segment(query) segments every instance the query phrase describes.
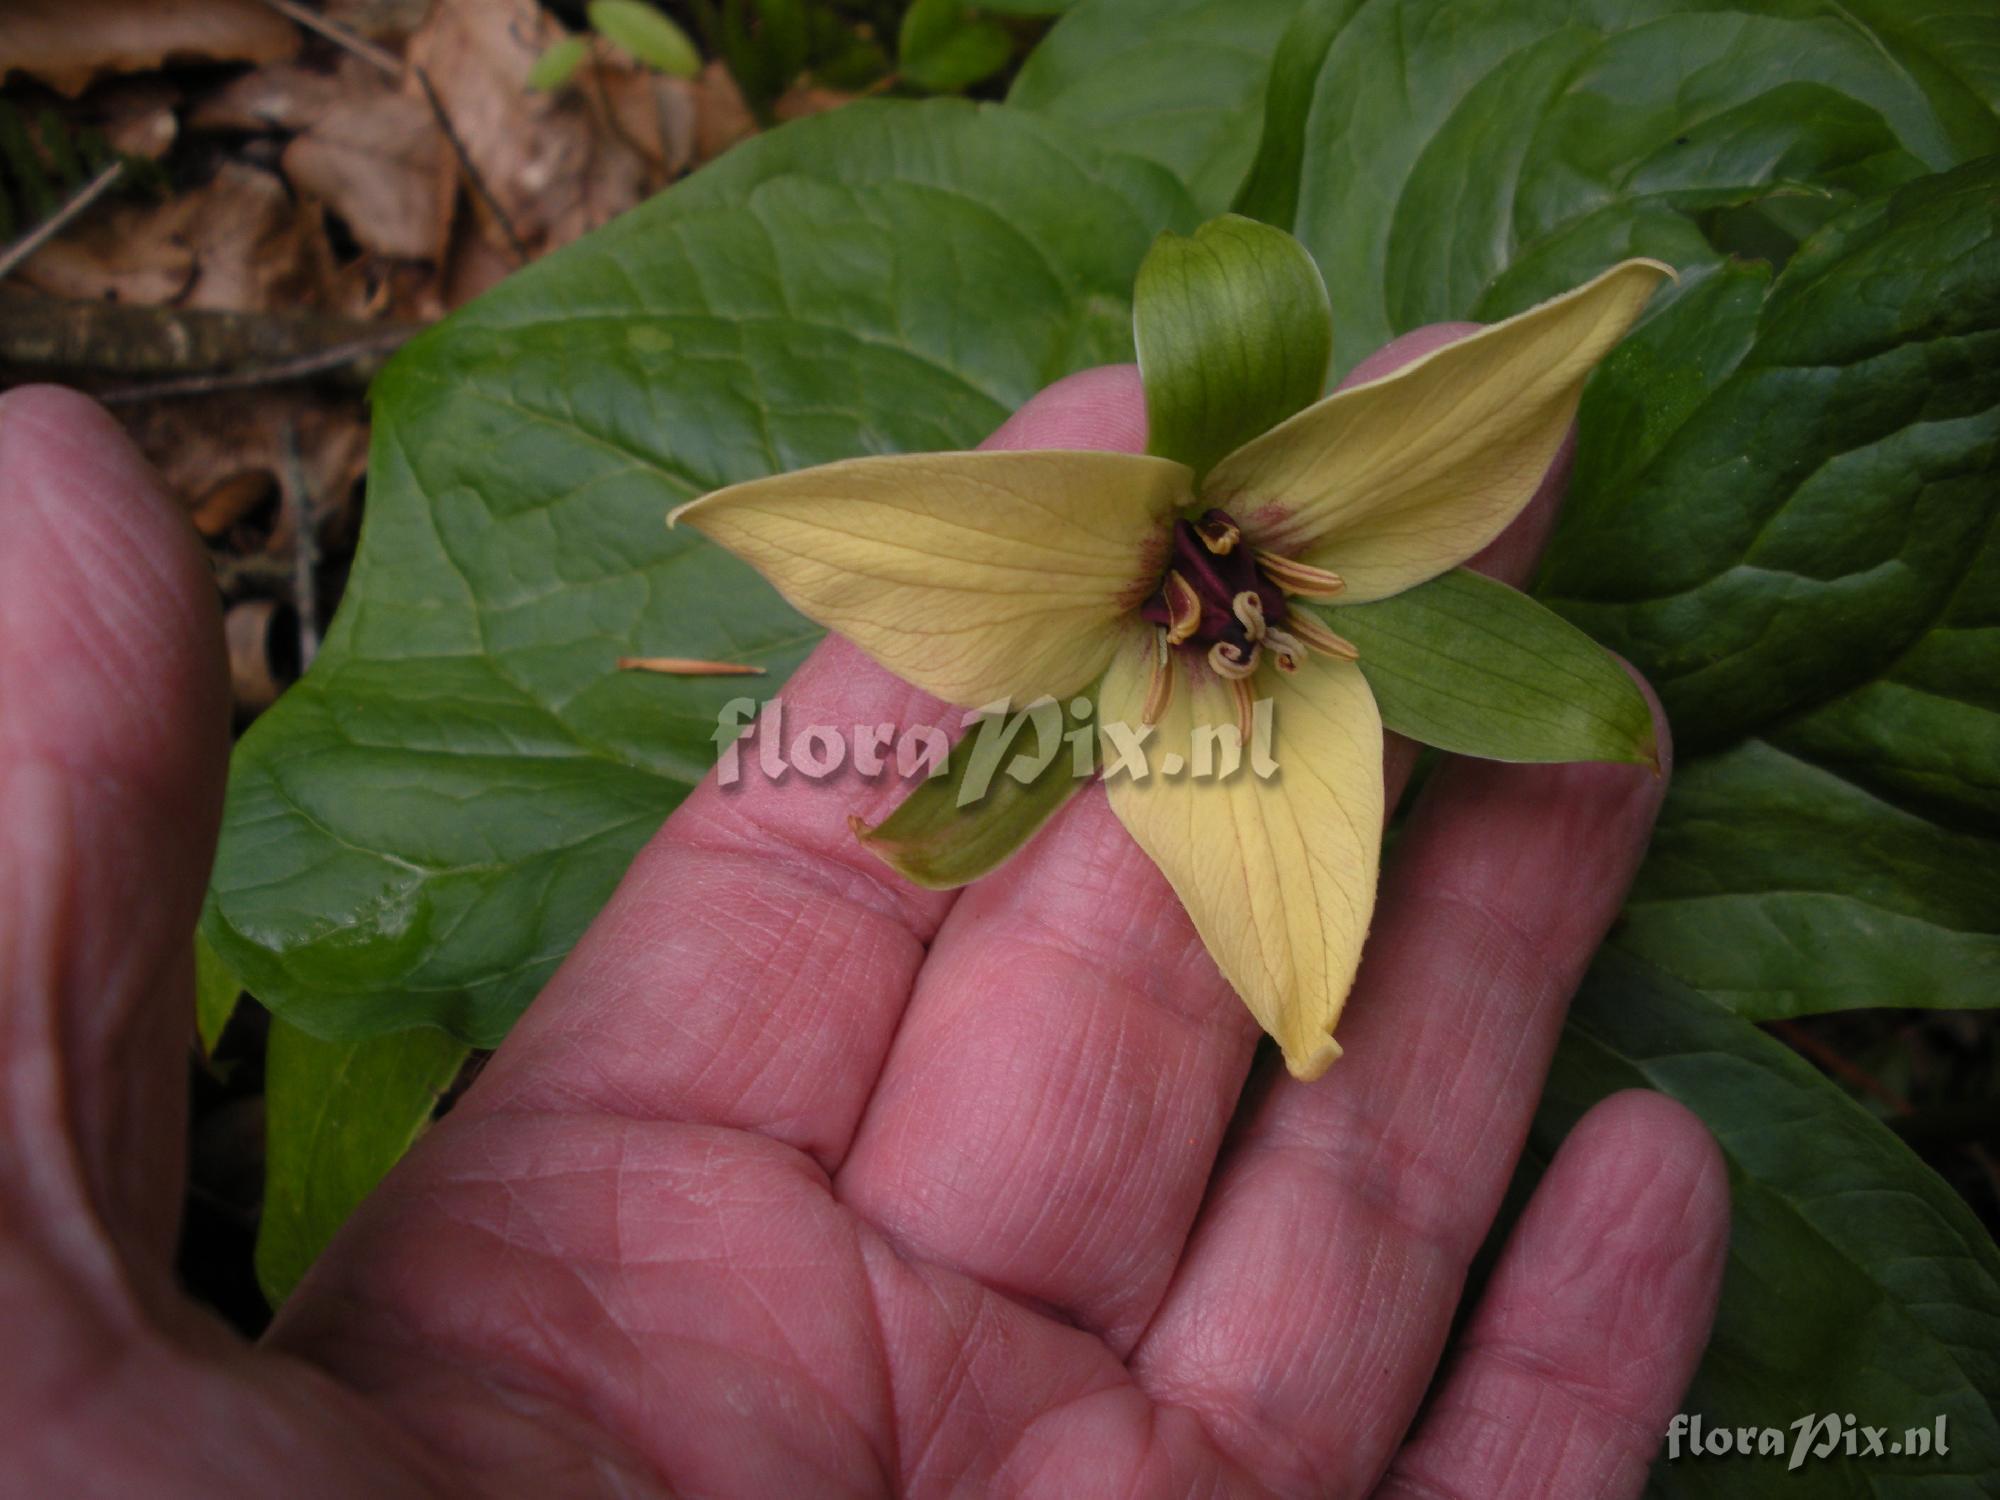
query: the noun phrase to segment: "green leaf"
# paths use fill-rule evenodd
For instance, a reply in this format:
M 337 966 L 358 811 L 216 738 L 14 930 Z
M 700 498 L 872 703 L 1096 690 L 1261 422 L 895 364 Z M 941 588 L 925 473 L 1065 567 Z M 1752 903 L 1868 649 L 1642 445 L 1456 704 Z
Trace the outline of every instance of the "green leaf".
M 980 16 L 961 0 L 916 0 L 904 14 L 898 41 L 899 70 L 904 80 L 933 93 L 956 93 L 1000 71 L 1012 57 L 1014 41 L 1003 25 Z
M 1681 744 L 1693 750 L 1721 745 L 1889 672 L 1954 607 L 2000 507 L 2000 159 L 1920 181 L 1859 209 L 1813 239 L 1754 308 L 1740 271 L 1684 295 L 1613 355 L 1585 397 L 1573 494 L 1545 561 L 1539 592 L 1578 624 L 1640 666 L 1662 695 Z M 1662 395 L 1660 370 L 1682 372 Z
M 1103 145 L 1156 160 L 1183 178 L 1205 215 L 1220 212 L 1230 204 L 1256 151 L 1265 83 L 1279 37 L 1301 0 L 1083 0 L 1060 21 L 1024 63 L 1009 94 L 1010 104 L 1058 119 Z
M 1392 598 L 1349 607 L 1304 605 L 1359 648 L 1361 668 L 1376 698 L 1385 727 L 1428 745 L 1456 753 L 1514 762 L 1619 761 L 1659 764 L 1651 710 L 1631 677 L 1601 647 L 1563 619 L 1507 585 L 1460 568 Z
M 468 1054 L 465 1045 L 428 1026 L 351 1044 L 322 1042 L 273 1017 L 266 1056 L 266 1167 L 263 1205 L 255 1249 L 255 1268 L 261 1290 L 275 1308 L 290 1292 L 344 1220 L 420 1135 Z
M 1962 1200 L 1890 1133 L 1786 1048 L 1702 998 L 1625 960 L 1602 958 L 1575 1003 L 1531 1139 L 1531 1155 L 1545 1159 L 1588 1105 L 1625 1087 L 1652 1087 L 1691 1107 L 1715 1134 L 1729 1164 L 1733 1232 L 1713 1341 L 1681 1409 L 1714 1426 L 1787 1426 L 1808 1413 L 1839 1413 L 1901 1432 L 1945 1415 L 1950 1451 L 1945 1457 L 1870 1458 L 1837 1452 L 1793 1475 L 1777 1459 L 1656 1462 L 1651 1496 L 1757 1500 L 1779 1493 L 1865 1497 L 1986 1493 L 2000 1476 L 2000 1251 Z
M 1337 366 L 1344 370 L 1393 335 L 1429 321 L 1512 314 L 1629 255 L 1651 255 L 1686 270 L 1725 258 L 1708 236 L 1712 212 L 1796 188 L 1853 200 L 2000 148 L 1993 63 L 2000 20 L 1989 0 L 1878 0 L 1855 7 L 1758 0 L 1568 0 L 1472 6 L 1452 0 L 1313 0 L 1278 49 L 1257 163 L 1238 208 L 1297 233 L 1318 260 L 1333 296 Z
M 551 92 L 561 89 L 569 82 L 588 55 L 588 39 L 581 36 L 567 36 L 553 43 L 538 57 L 528 73 L 526 85 L 533 90 Z
M 867 848 L 915 884 L 937 890 L 960 887 L 992 871 L 1018 851 L 1076 791 L 1089 783 L 1097 762 L 1097 734 L 1088 726 L 1092 699 L 1080 698 L 1062 705 L 1045 698 L 1016 714 L 985 714 L 951 750 L 944 772 L 921 783 L 881 824 L 854 829 Z
M 197 1035 L 204 1054 L 212 1054 L 242 995 L 242 984 L 202 933 L 197 932 L 194 939 L 195 997 Z
M 1163 233 L 1140 266 L 1135 287 L 1134 333 L 1147 407 L 1150 453 L 1185 463 L 1200 479 L 1215 461 L 1318 399 L 1324 385 L 1332 337 L 1326 289 L 1312 260 L 1292 236 L 1245 218 L 1229 215 L 1206 222 L 1190 236 Z
M 1041 17 L 1061 15 L 1074 7 L 1078 0 L 980 0 L 979 8 L 989 13 Z
M 1662 694 L 1684 756 L 1620 943 L 1746 1014 L 1765 1017 L 1863 1005 L 1993 1005 L 2000 912 L 1988 890 L 2000 848 L 2000 212 L 2000 161 L 1923 179 L 1857 208 L 1807 240 L 1774 284 L 1762 267 L 1726 267 L 1696 279 L 1611 356 L 1584 398 L 1576 481 L 1544 566 L 1542 589 L 1552 605 L 1640 666 Z M 1706 765 L 1692 756 L 1743 742 L 1760 737 Z
M 1131 357 L 1131 278 L 1157 231 L 1195 222 L 1185 195 L 1152 164 L 1102 154 L 1023 113 L 942 102 L 856 104 L 758 137 L 606 229 L 536 264 L 410 345 L 377 382 L 368 514 L 347 596 L 312 669 L 240 742 L 205 926 L 218 951 L 274 1011 L 314 1034 L 355 1038 L 430 1021 L 478 1044 L 496 1043 L 607 897 L 632 855 L 714 760 L 717 717 L 740 683 L 617 672 L 619 654 L 673 654 L 761 663 L 771 692 L 819 636 L 745 567 L 662 519 L 675 503 L 738 480 L 866 453 L 970 448 L 1040 387 L 1080 367 Z
M 1753 741 L 1723 754 L 1703 758 L 1679 771 L 1614 944 L 1754 1019 L 1864 1006 L 2000 1006 L 2000 854 L 1990 839 L 1932 823 L 1772 745 Z
M 591 27 L 635 59 L 672 76 L 692 78 L 701 71 L 701 57 L 691 40 L 669 17 L 644 0 L 591 0 L 586 11 Z

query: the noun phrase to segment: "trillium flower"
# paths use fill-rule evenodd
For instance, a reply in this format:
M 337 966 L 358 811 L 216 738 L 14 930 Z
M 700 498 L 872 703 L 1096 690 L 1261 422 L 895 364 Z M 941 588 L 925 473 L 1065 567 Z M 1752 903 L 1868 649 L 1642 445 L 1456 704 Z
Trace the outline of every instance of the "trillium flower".
M 1110 776 L 1105 782 L 1114 813 L 1171 882 L 1213 958 L 1300 1079 L 1316 1079 L 1341 1051 L 1331 1035 L 1355 974 L 1374 904 L 1384 816 L 1383 721 L 1354 647 L 1338 631 L 1341 609 L 1397 595 L 1458 566 L 1495 538 L 1530 500 L 1572 422 L 1586 376 L 1632 325 L 1668 268 L 1632 260 L 1559 297 L 1440 349 L 1384 377 L 1317 399 L 1208 463 L 1201 451 L 1228 423 L 1181 422 L 1187 458 L 1090 451 L 991 451 L 864 457 L 732 486 L 682 506 L 672 515 L 756 567 L 800 613 L 847 636 L 889 671 L 940 698 L 965 707 L 1095 694 L 1098 723 L 1153 726 L 1161 745 L 1189 744 L 1198 725 L 1248 728 L 1254 702 L 1271 700 L 1277 773 L 1206 780 L 1160 774 Z M 1164 409 L 1141 321 L 1141 366 L 1156 430 Z M 1321 343 L 1309 390 L 1318 395 L 1327 355 Z M 1227 385 L 1210 360 L 1194 380 Z M 1232 323 L 1226 296 L 1207 326 Z M 1278 344 L 1292 336 L 1267 317 Z

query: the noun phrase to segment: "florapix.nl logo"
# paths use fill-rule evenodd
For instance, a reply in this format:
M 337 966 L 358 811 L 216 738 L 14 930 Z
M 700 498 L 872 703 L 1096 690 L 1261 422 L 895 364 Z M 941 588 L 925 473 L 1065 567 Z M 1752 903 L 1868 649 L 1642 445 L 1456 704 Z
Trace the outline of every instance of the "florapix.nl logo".
M 973 806 L 985 797 L 1000 774 L 1026 785 L 1038 780 L 1061 759 L 1076 778 L 1186 779 L 1225 782 L 1247 775 L 1266 781 L 1277 775 L 1274 703 L 1269 699 L 1254 699 L 1246 722 L 1188 723 L 1180 734 L 1164 734 L 1160 725 L 1098 718 L 1093 700 L 1079 696 L 1065 704 L 1044 696 L 1017 710 L 1005 699 L 963 713 L 956 742 L 949 728 L 936 724 L 788 722 L 784 700 L 738 697 L 722 705 L 715 730 L 718 784 L 728 788 L 743 779 L 745 753 L 753 755 L 759 776 L 772 782 L 794 773 L 810 781 L 828 778 L 845 769 L 868 779 L 891 773 L 905 779 L 943 776 L 950 767 L 955 742 L 964 768 L 957 792 L 958 806 Z

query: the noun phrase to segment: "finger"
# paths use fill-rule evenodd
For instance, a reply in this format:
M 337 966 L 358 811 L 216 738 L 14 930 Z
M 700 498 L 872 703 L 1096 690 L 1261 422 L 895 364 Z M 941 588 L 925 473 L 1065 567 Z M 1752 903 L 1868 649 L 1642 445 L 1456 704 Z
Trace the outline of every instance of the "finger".
M 1253 1053 L 1257 1028 L 1207 955 L 1171 888 L 1116 821 L 1099 788 L 1081 794 L 1023 855 L 965 896 L 942 926 L 838 1185 L 842 1196 L 912 1252 L 1058 1310 L 1126 1352 L 1157 1308 L 1183 1248 Z M 1511 582 L 1524 577 L 1560 493 L 1561 473 L 1550 474 L 1531 508 L 1522 544 L 1498 543 L 1487 563 Z M 1478 328 L 1473 323 L 1414 330 L 1361 363 L 1344 384 L 1376 378 Z M 1126 391 L 1133 446 L 1143 443 L 1143 398 L 1135 372 Z M 1388 751 L 1392 800 L 1415 754 L 1402 742 Z
M 596 1110 L 757 1130 L 810 1153 L 831 1171 L 844 1154 L 930 941 L 954 897 L 917 889 L 895 875 L 854 839 L 850 817 L 878 821 L 911 787 L 895 775 L 870 780 L 851 759 L 825 779 L 767 771 L 759 742 L 739 748 L 737 784 L 707 779 L 634 862 L 608 906 L 513 1033 L 462 1109 Z M 889 725 L 892 741 L 916 726 L 957 730 L 965 716 L 894 678 L 836 637 L 819 648 L 782 691 L 785 735 L 824 725 L 856 738 L 865 727 Z M 1099 433 L 1122 434 L 1131 414 L 1104 394 L 1124 379 L 1116 370 L 1087 372 L 1041 392 L 987 443 L 987 447 L 1090 447 Z
M 1662 1096 L 1636 1091 L 1610 1097 L 1589 1112 L 1565 1141 L 1511 1237 L 1471 1322 L 1458 1341 L 1456 1362 L 1410 1443 L 1397 1456 L 1381 1494 L 1435 1500 L 1499 1496 L 1557 1500 L 1640 1495 L 1652 1456 L 1701 1357 L 1715 1309 L 1727 1248 L 1729 1198 L 1725 1167 L 1712 1138 L 1692 1113 Z
M 1173 1289 L 1134 1357 L 1142 1382 L 1159 1397 L 1196 1407 L 1227 1448 L 1283 1488 L 1365 1490 L 1397 1445 L 1440 1354 L 1467 1265 L 1494 1215 L 1527 1128 L 1568 999 L 1620 903 L 1642 853 L 1665 783 L 1648 769 L 1611 765 L 1522 766 L 1452 760 L 1433 778 L 1399 839 L 1343 1033 L 1344 1059 L 1317 1085 L 1279 1080 L 1248 1122 L 1218 1177 Z
M 213 851 L 227 751 L 228 705 L 215 588 L 192 531 L 116 423 L 87 398 L 53 387 L 26 387 L 0 398 L 0 980 L 0 1058 L 5 1122 L 0 1131 L 0 1220 L 9 1235 L 40 1235 L 76 1271 L 119 1276 L 106 1242 L 162 1283 L 180 1206 L 185 1053 L 192 1017 L 191 936 Z

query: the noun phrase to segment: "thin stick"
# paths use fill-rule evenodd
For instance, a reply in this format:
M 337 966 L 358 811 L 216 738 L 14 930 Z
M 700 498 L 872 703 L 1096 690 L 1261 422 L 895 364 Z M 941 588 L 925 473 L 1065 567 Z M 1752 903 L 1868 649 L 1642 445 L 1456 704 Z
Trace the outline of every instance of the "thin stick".
M 414 330 L 401 326 L 372 337 L 354 340 L 292 359 L 245 370 L 192 375 L 94 393 L 96 399 L 107 406 L 157 399 L 198 395 L 281 384 L 331 371 L 372 355 L 389 353 L 413 336 Z
M 766 676 L 766 669 L 756 665 L 664 657 L 640 657 L 622 656 L 616 661 L 619 670 L 634 670 L 679 676 Z
M 508 216 L 488 187 L 452 123 L 426 71 L 420 67 L 414 70 L 439 125 L 452 147 L 473 190 L 491 213 L 506 237 L 517 267 L 526 263 L 529 258 L 527 249 L 515 230 Z
M 1913 1106 L 1907 1099 L 1793 1020 L 1779 1019 L 1768 1023 L 1771 1032 L 1813 1061 L 1857 1089 L 1874 1096 L 1898 1116 L 1907 1116 L 1913 1113 Z
M 295 0 L 262 0 L 267 7 L 361 57 L 393 77 L 400 78 L 405 67 L 400 59 Z
M 118 160 L 109 165 L 68 200 L 55 214 L 0 253 L 0 277 L 6 276 L 82 213 L 117 182 L 126 170 L 124 160 Z

